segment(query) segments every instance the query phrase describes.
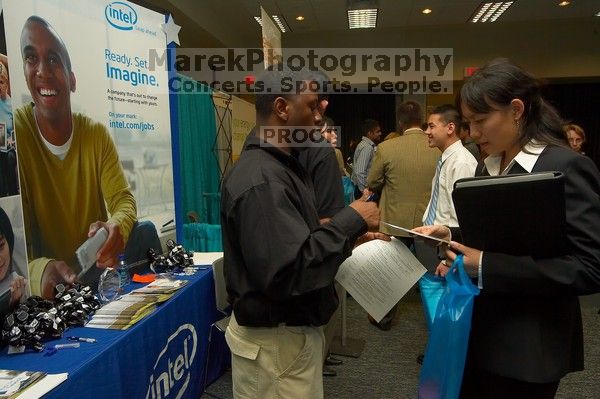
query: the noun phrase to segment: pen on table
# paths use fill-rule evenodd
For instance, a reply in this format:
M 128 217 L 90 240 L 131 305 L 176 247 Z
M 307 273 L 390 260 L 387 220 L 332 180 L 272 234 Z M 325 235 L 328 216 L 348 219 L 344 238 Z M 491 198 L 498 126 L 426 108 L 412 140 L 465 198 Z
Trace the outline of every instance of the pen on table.
M 44 356 L 51 356 L 55 354 L 59 349 L 78 348 L 79 348 L 81 343 L 77 342 L 75 343 L 57 344 L 50 347 L 46 349 Z
M 97 341 L 97 340 L 93 338 L 81 337 L 71 336 L 67 338 L 72 341 L 86 342 L 89 343 L 96 343 Z

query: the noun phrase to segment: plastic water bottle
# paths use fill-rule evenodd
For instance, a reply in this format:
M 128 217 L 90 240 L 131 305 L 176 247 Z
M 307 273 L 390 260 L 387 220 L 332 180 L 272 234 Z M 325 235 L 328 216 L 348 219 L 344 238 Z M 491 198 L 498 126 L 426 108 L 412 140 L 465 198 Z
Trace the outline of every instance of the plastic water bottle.
M 130 283 L 130 279 L 128 266 L 125 262 L 123 254 L 119 254 L 119 264 L 117 269 L 119 277 L 119 287 L 122 292 L 124 288 L 124 287 Z

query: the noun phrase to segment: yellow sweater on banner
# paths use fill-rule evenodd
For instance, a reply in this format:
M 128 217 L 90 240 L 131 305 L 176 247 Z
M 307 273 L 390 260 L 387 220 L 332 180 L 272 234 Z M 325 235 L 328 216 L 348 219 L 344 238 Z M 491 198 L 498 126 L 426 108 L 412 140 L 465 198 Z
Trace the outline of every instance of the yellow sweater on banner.
M 15 112 L 15 121 L 19 170 L 29 262 L 29 271 L 32 294 L 39 295 L 41 278 L 48 262 L 53 259 L 64 260 L 77 274 L 79 270 L 74 251 L 86 240 L 90 224 L 96 221 L 107 221 L 118 225 L 126 242 L 136 218 L 136 203 L 123 173 L 115 146 L 105 126 L 79 113 L 73 113 L 73 135 L 71 145 L 63 161 L 50 152 L 40 136 L 33 113 L 33 103 L 22 107 Z

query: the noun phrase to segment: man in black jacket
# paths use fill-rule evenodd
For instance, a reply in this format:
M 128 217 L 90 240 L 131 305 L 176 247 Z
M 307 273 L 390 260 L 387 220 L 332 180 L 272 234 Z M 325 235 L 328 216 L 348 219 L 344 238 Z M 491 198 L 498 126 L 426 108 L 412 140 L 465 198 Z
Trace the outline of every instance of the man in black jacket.
M 281 83 L 285 80 L 307 85 L 314 79 L 306 73 L 274 68 L 258 79 L 270 92 L 256 96 L 257 127 L 256 135 L 247 139 L 246 146 L 239 159 L 223 182 L 221 212 L 226 283 L 233 309 L 231 321 L 225 336 L 232 352 L 232 373 L 234 397 L 253 397 L 319 398 L 323 396 L 322 371 L 324 338 L 321 326 L 327 323 L 337 306 L 333 280 L 339 266 L 350 254 L 357 242 L 377 238 L 375 233 L 364 234 L 368 228 L 376 230 L 379 220 L 379 211 L 374 203 L 358 200 L 334 215 L 329 222 L 320 225 L 311 179 L 296 158 L 298 150 L 286 137 L 282 127 L 315 127 L 321 118 L 318 95 L 310 90 L 283 93 Z

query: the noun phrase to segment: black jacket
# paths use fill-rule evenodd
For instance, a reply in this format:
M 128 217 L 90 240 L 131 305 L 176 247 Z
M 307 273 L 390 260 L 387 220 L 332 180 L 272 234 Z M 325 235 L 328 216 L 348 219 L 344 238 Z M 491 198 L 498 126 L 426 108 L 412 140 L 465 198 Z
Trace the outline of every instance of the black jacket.
M 468 362 L 470 366 L 503 376 L 536 383 L 557 381 L 569 372 L 583 370 L 583 337 L 581 316 L 578 295 L 600 292 L 600 175 L 592 160 L 569 149 L 555 146 L 547 146 L 540 155 L 532 172 L 561 171 L 565 174 L 565 198 L 567 227 L 568 255 L 554 258 L 536 259 L 529 256 L 514 256 L 496 253 L 484 252 L 482 264 L 482 277 L 483 289 L 475 301 L 469 348 Z M 525 173 L 519 164 L 515 164 L 508 174 Z M 478 168 L 478 175 L 487 173 Z M 453 236 L 453 240 L 460 241 L 460 236 Z
M 333 284 L 334 277 L 340 264 L 350 255 L 356 239 L 366 231 L 367 225 L 357 212 L 349 207 L 337 213 L 328 224 L 319 225 L 312 185 L 307 173 L 294 156 L 288 155 L 276 148 L 261 142 L 255 137 L 248 137 L 246 146 L 239 159 L 223 182 L 221 205 L 221 217 L 224 253 L 224 266 L 227 289 L 238 324 L 245 326 L 275 326 L 282 322 L 291 325 L 323 325 L 328 321 L 338 304 Z

